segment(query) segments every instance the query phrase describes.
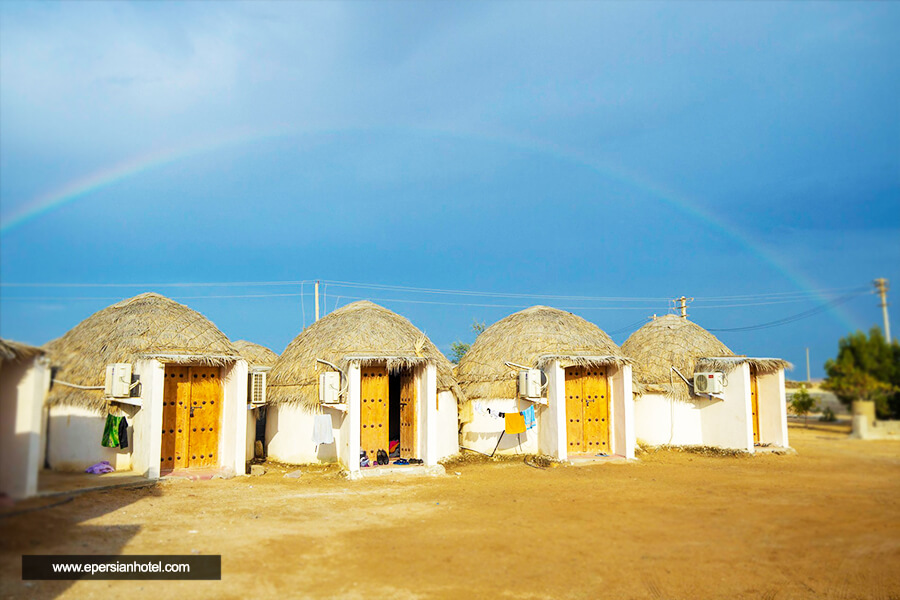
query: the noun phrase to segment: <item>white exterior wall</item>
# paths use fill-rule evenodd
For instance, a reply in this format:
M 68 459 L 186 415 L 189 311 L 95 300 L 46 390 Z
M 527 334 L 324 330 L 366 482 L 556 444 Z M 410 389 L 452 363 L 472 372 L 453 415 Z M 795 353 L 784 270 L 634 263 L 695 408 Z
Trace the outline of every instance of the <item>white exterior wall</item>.
M 353 474 L 359 472 L 361 419 L 360 413 L 361 397 L 361 371 L 359 362 L 351 361 L 348 370 L 347 414 L 343 420 L 341 427 L 341 437 L 342 443 L 339 447 L 339 462 Z
M 695 398 L 691 403 L 674 400 L 661 393 L 647 393 L 634 400 L 635 436 L 640 442 L 652 445 L 703 445 L 703 438 L 701 420 L 701 407 L 705 405 L 704 401 Z
M 558 361 L 553 360 L 544 371 L 548 379 L 547 394 L 548 406 L 536 406 L 536 416 L 539 441 L 538 448 L 540 454 L 547 455 L 559 460 L 567 460 L 567 438 L 565 400 L 565 375 L 564 370 Z
M 450 391 L 442 391 L 437 394 L 438 404 L 438 460 L 459 454 L 459 439 L 458 406 L 456 396 Z
M 134 365 L 134 373 L 140 376 L 141 408 L 135 412 L 133 419 L 129 419 L 133 430 L 129 448 L 132 452 L 132 463 L 130 467 L 136 472 L 150 478 L 158 478 L 160 474 L 162 416 L 165 375 L 165 365 L 156 360 L 141 360 Z
M 224 389 L 224 398 L 222 410 L 222 433 L 219 437 L 219 466 L 233 469 L 236 475 L 247 474 L 247 465 L 245 459 L 248 411 L 247 406 L 247 386 L 249 370 L 247 362 L 242 359 L 234 362 L 220 370 Z
M 634 420 L 634 402 L 632 388 L 632 367 L 628 365 L 610 366 L 609 384 L 611 397 L 610 402 L 611 449 L 614 454 L 622 456 L 628 459 L 634 459 L 636 439 Z
M 73 471 L 80 472 L 90 466 L 103 460 L 107 461 L 117 470 L 130 470 L 132 465 L 131 460 L 131 445 L 128 449 L 104 448 L 101 444 L 107 414 L 84 408 L 71 406 L 51 406 L 48 415 L 48 441 L 47 458 L 51 469 L 62 471 Z M 132 419 L 129 419 L 129 440 L 130 444 L 133 428 Z
M 266 434 L 267 456 L 274 461 L 298 465 L 322 462 L 338 462 L 338 450 L 342 445 L 342 429 L 344 413 L 332 408 L 323 408 L 323 413 L 331 416 L 334 443 L 316 446 L 313 442 L 313 430 L 315 415 L 304 407 L 295 404 L 289 405 L 284 404 L 267 407 Z
M 37 493 L 38 474 L 42 464 L 42 426 L 43 408 L 50 381 L 50 367 L 42 355 L 22 362 L 4 362 L 0 368 L 0 458 L 0 491 L 15 499 L 30 497 Z
M 759 423 L 760 442 L 764 444 L 770 444 L 784 447 L 788 447 L 787 407 L 784 380 L 784 370 L 780 369 L 774 373 L 759 375 L 757 379 L 758 387 Z
M 501 434 L 505 428 L 505 420 L 484 415 L 473 409 L 473 417 L 472 421 L 463 425 L 460 445 L 467 449 L 490 455 L 496 446 Z M 540 410 L 545 407 L 535 404 L 537 426 L 519 435 L 504 435 L 496 453 L 501 454 L 539 454 Z M 494 412 L 522 412 L 533 404 L 529 401 L 518 399 L 492 399 L 473 401 Z
M 439 428 L 437 401 L 437 377 L 435 365 L 429 362 L 425 367 L 416 370 L 416 380 L 418 399 L 416 403 L 418 424 L 418 445 L 420 457 L 426 466 L 433 466 L 438 464 L 439 456 L 438 450 L 439 446 L 439 440 L 438 436 Z
M 749 365 L 744 363 L 727 373 L 727 382 L 724 392 L 724 401 L 705 401 L 701 408 L 703 441 L 704 445 L 743 450 L 752 453 L 754 449 L 753 439 L 752 408 L 750 400 L 750 374 Z

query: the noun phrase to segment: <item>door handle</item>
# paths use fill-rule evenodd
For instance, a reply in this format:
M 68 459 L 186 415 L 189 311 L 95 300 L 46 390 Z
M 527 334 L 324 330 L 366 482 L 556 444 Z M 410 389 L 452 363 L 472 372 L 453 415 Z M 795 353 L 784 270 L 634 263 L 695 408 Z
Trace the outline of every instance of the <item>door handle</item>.
M 193 417 L 194 415 L 194 406 L 191 406 L 190 409 L 190 417 Z

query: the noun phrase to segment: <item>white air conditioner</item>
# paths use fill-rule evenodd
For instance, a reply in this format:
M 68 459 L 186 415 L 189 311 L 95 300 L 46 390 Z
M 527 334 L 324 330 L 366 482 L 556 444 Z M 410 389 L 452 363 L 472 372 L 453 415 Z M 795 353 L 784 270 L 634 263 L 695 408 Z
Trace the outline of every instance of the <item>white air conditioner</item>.
M 523 369 L 518 372 L 518 393 L 520 397 L 527 398 L 540 398 L 542 395 L 542 372 L 538 369 Z
M 125 398 L 129 397 L 131 393 L 132 373 L 132 365 L 128 363 L 116 363 L 107 365 L 106 369 L 104 390 L 107 397 L 118 398 Z
M 694 392 L 706 394 L 720 394 L 724 392 L 724 374 L 721 372 L 700 372 L 694 374 Z
M 262 371 L 256 371 L 249 374 L 250 379 L 249 402 L 252 406 L 256 407 L 265 405 L 266 401 L 266 372 Z
M 341 373 L 333 371 L 320 373 L 319 380 L 319 402 L 325 404 L 335 404 L 340 403 L 341 381 Z

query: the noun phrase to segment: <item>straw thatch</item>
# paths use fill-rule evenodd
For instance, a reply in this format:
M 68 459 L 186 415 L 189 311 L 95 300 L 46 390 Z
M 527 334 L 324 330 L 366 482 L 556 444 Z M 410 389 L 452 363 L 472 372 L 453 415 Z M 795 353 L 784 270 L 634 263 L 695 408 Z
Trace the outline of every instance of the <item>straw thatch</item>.
M 271 350 L 261 345 L 250 342 L 246 340 L 238 340 L 231 343 L 247 362 L 250 367 L 273 367 L 279 356 Z
M 482 332 L 460 362 L 456 371 L 461 386 L 468 399 L 517 398 L 516 384 L 517 372 L 504 363 L 509 362 L 542 369 L 551 360 L 559 360 L 564 366 L 624 364 L 630 361 L 608 335 L 595 325 L 574 314 L 546 306 L 535 306 L 505 317 Z
M 748 364 L 759 374 L 769 374 L 785 369 L 793 369 L 793 365 L 786 360 L 774 358 L 761 358 L 737 356 L 738 357 L 710 357 L 702 358 L 697 361 L 696 367 L 698 371 L 719 371 L 727 373 L 742 364 Z
M 17 342 L 0 338 L 0 361 L 18 362 L 32 358 L 35 356 L 44 354 L 44 351 L 40 348 Z
M 713 335 L 698 325 L 685 318 L 671 314 L 654 319 L 632 334 L 622 346 L 623 351 L 636 361 L 635 370 L 636 377 L 640 383 L 644 385 L 647 392 L 662 392 L 671 397 L 681 400 L 687 400 L 691 397 L 689 388 L 671 369 L 674 365 L 686 378 L 691 378 L 700 359 L 708 357 L 734 357 L 734 353 Z
M 201 314 L 177 302 L 155 293 L 145 293 L 112 305 L 90 316 L 60 338 L 48 343 L 45 347 L 55 370 L 54 379 L 77 385 L 103 387 L 106 365 L 118 362 L 133 363 L 142 358 L 155 358 L 166 363 L 197 364 L 211 366 L 221 366 L 241 358 L 239 354 L 227 338 L 214 324 Z M 47 403 L 73 405 L 99 410 L 104 406 L 102 390 L 83 390 L 53 382 Z
M 453 390 L 459 399 L 461 394 L 453 377 L 451 364 L 430 340 L 407 319 L 389 310 L 368 301 L 359 301 L 347 305 L 327 315 L 307 328 L 291 342 L 277 361 L 268 377 L 267 390 L 268 401 L 272 404 L 299 404 L 311 410 L 318 406 L 318 374 L 329 367 L 317 363 L 318 358 L 335 364 L 345 371 L 352 359 L 363 365 L 384 364 L 392 371 L 430 362 L 436 366 L 438 391 Z

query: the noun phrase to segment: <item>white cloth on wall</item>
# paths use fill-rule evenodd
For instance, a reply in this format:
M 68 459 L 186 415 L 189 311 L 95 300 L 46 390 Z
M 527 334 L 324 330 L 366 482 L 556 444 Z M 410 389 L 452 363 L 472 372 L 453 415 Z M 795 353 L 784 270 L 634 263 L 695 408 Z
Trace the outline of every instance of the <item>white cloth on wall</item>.
M 334 442 L 331 416 L 326 414 L 315 415 L 313 430 L 313 441 L 316 445 L 323 444 L 330 444 Z

